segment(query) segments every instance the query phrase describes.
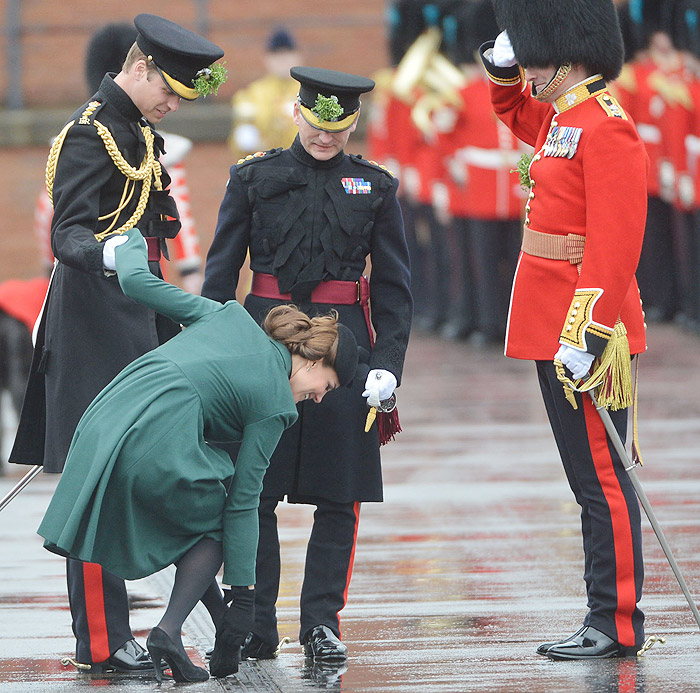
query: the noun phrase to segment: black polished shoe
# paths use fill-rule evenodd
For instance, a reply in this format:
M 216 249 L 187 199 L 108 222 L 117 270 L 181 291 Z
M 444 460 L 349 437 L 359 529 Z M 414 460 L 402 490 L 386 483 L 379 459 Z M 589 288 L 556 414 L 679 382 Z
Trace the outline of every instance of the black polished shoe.
M 536 649 L 537 654 L 545 656 L 548 650 L 552 647 L 568 641 L 574 638 L 580 634 L 587 626 L 582 626 L 575 633 L 568 637 L 557 641 L 553 641 L 540 644 Z
M 344 661 L 347 657 L 347 648 L 338 638 L 331 629 L 324 625 L 319 625 L 308 631 L 302 640 L 305 656 L 311 658 L 316 661 Z
M 546 656 L 555 659 L 600 659 L 626 656 L 634 652 L 636 648 L 626 648 L 608 636 L 592 627 L 587 626 L 569 640 L 552 646 L 546 652 Z
M 254 633 L 250 631 L 244 642 L 241 651 L 241 659 L 255 659 L 260 660 L 273 659 L 277 657 L 277 646 L 267 643 Z
M 112 654 L 105 664 L 107 669 L 108 667 L 120 672 L 134 672 L 151 670 L 153 666 L 151 659 L 146 649 L 141 646 L 135 639 L 131 639 Z
M 154 627 L 148 637 L 147 642 L 147 647 L 151 657 L 157 680 L 162 681 L 161 661 L 164 659 L 170 667 L 174 680 L 180 682 L 193 682 L 209 680 L 209 674 L 207 670 L 193 664 L 187 655 L 181 643 L 175 644 L 167 633 L 158 627 Z
M 327 690 L 341 690 L 342 681 L 342 677 L 348 670 L 348 665 L 346 661 L 331 662 L 319 661 L 312 661 L 308 658 L 301 670 L 301 678 L 304 680 L 310 680 L 322 685 Z

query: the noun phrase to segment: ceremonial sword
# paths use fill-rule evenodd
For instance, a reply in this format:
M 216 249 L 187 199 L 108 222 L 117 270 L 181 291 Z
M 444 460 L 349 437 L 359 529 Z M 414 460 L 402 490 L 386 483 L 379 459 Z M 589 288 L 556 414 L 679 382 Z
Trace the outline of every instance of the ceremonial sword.
M 30 483 L 32 479 L 42 471 L 43 467 L 42 465 L 34 465 L 21 479 L 0 501 L 0 511 L 2 511 L 9 503 L 12 500 L 22 491 L 24 487 Z
M 636 471 L 637 463 L 631 460 L 606 407 L 598 404 L 594 393 L 591 389 L 589 393 L 595 407 L 599 414 L 608 435 L 623 463 L 640 503 L 643 508 L 688 603 L 699 628 L 700 626 L 700 614 L 661 528 L 639 479 Z

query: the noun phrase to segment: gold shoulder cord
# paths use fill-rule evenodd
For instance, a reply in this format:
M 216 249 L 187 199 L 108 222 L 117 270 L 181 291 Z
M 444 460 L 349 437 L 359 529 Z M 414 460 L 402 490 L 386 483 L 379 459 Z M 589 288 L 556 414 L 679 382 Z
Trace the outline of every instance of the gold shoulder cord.
M 135 226 L 144 213 L 149 198 L 152 178 L 157 191 L 162 189 L 161 176 L 162 172 L 161 165 L 154 155 L 154 134 L 148 126 L 140 126 L 146 142 L 146 154 L 138 169 L 132 166 L 124 159 L 107 127 L 95 119 L 93 122 L 113 162 L 126 179 L 121 201 L 115 211 L 99 218 L 99 221 L 113 217 L 112 223 L 105 231 L 95 234 L 96 240 L 102 241 L 109 235 L 121 235 Z M 71 120 L 64 128 L 56 139 L 50 150 L 46 171 L 46 185 L 48 194 L 53 206 L 53 197 L 52 193 L 58 158 L 64 141 L 70 127 L 76 122 Z M 119 228 L 113 229 L 121 212 L 132 197 L 135 181 L 142 181 L 142 188 L 137 206 L 131 217 Z
M 71 121 L 66 125 L 53 142 L 49 154 L 46 167 L 45 179 L 47 192 L 53 208 L 53 197 L 52 193 L 58 158 L 64 141 L 70 127 L 74 125 L 75 121 Z

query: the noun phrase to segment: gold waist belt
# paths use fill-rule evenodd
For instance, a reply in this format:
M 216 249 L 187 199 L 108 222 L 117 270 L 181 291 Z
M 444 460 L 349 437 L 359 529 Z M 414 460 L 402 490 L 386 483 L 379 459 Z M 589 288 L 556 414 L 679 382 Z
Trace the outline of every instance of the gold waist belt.
M 559 235 L 540 232 L 524 226 L 524 230 L 521 251 L 530 255 L 547 259 L 560 260 L 566 260 L 575 265 L 580 264 L 583 258 L 585 242 L 585 236 L 577 234 Z

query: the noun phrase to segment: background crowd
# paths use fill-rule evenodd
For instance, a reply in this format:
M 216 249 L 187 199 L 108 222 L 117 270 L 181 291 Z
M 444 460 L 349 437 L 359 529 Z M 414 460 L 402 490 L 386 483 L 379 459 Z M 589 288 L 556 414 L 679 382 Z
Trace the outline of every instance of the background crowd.
M 467 338 L 478 344 L 502 345 L 510 285 L 520 243 L 524 196 L 517 173 L 518 162 L 526 150 L 493 115 L 482 69 L 474 63 L 478 46 L 498 33 L 490 2 L 423 2 L 406 0 L 393 4 L 386 18 L 392 66 L 381 72 L 371 107 L 368 143 L 371 156 L 393 170 L 401 180 L 402 207 L 411 248 L 413 292 L 416 304 L 415 327 L 451 338 Z M 648 223 L 638 276 L 647 322 L 677 321 L 696 332 L 700 327 L 700 239 L 698 230 L 700 129 L 700 4 L 695 0 L 630 1 L 616 4 L 625 42 L 626 64 L 621 76 L 610 87 L 635 121 L 650 158 Z

